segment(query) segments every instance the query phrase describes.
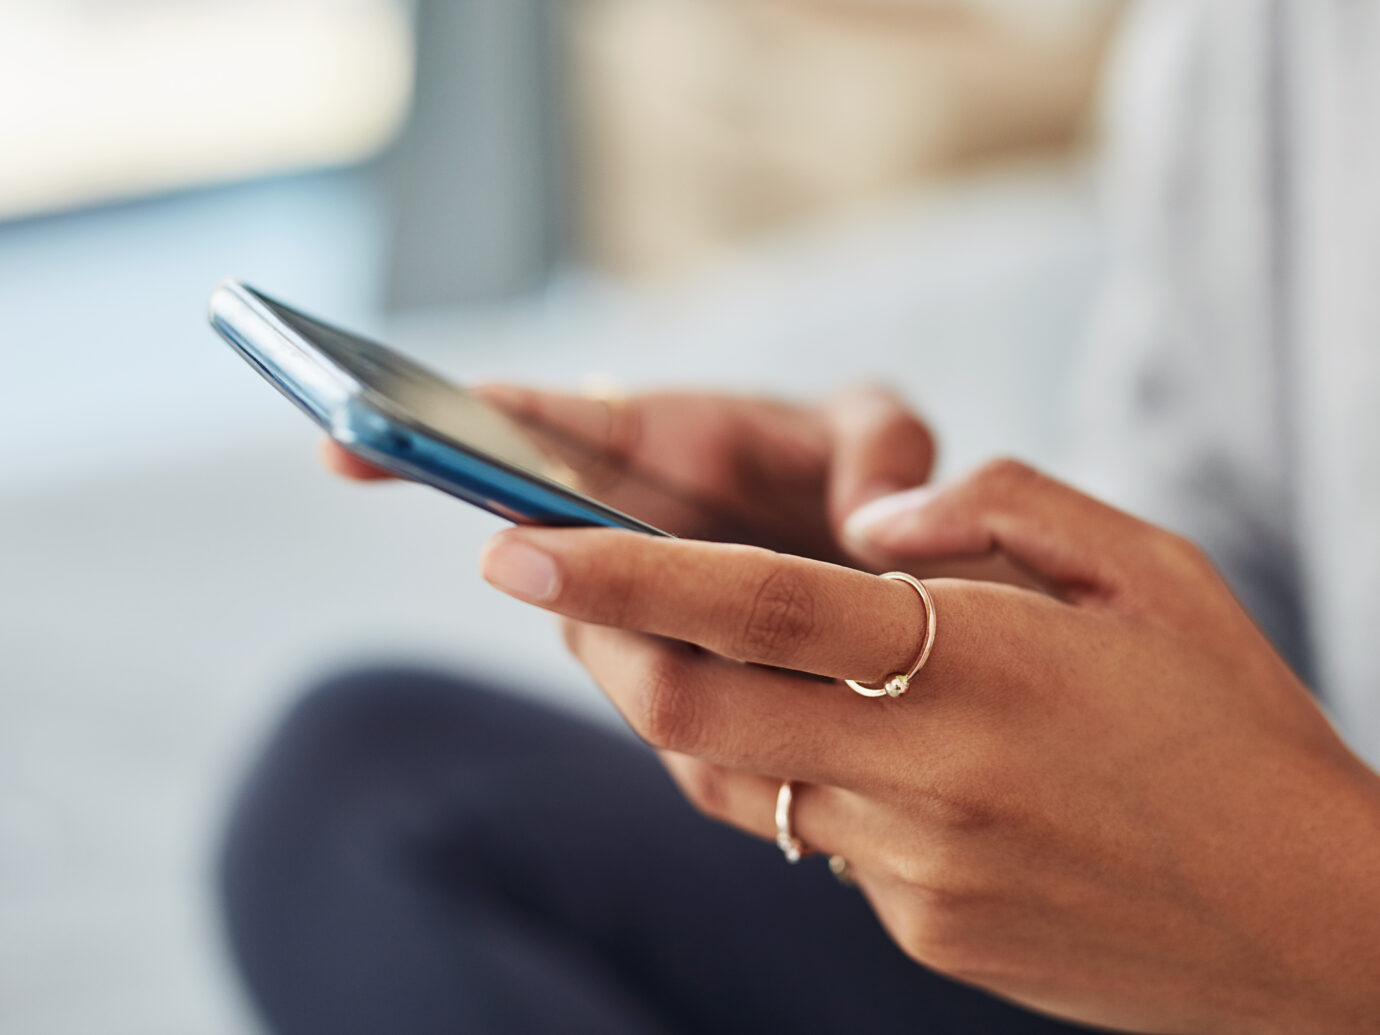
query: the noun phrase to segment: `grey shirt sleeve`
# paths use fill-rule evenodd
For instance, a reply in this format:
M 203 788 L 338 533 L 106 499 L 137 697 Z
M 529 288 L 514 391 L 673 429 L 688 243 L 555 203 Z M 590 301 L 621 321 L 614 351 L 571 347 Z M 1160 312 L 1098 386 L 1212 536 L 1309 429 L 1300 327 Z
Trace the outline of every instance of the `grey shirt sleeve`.
M 1199 542 L 1216 561 L 1257 620 L 1295 666 L 1307 670 L 1294 545 L 1287 370 L 1289 207 L 1278 100 L 1285 68 L 1276 45 L 1271 0 L 1219 5 L 1182 0 L 1140 3 L 1125 25 L 1109 82 L 1105 199 L 1110 248 L 1105 287 L 1077 394 L 1078 477 L 1091 491 Z

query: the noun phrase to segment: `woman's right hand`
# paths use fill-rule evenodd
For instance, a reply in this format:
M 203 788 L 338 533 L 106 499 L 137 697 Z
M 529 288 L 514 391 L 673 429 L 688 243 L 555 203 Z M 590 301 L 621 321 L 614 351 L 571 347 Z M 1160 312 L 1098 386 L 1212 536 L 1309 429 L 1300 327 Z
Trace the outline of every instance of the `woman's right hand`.
M 925 483 L 933 467 L 935 448 L 929 428 L 893 393 L 872 387 L 848 390 L 819 405 L 806 405 L 712 393 L 656 392 L 616 401 L 503 385 L 480 389 L 488 400 L 516 418 L 562 432 L 589 448 L 587 461 L 575 463 L 591 492 L 606 503 L 683 537 L 747 543 L 820 559 L 857 563 L 843 544 L 843 529 L 850 515 L 867 502 Z M 359 479 L 374 479 L 384 475 L 333 443 L 327 443 L 327 464 L 339 473 Z

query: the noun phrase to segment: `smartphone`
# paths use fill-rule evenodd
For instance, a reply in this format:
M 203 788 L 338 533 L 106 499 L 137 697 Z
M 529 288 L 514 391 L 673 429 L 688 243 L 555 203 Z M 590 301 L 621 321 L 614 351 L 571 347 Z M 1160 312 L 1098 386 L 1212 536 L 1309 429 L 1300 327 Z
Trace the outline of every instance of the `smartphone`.
M 304 314 L 238 281 L 228 281 L 217 288 L 210 301 L 210 321 L 215 330 L 255 369 L 348 451 L 397 476 L 426 484 L 516 523 L 555 526 L 613 527 L 662 536 L 670 534 L 581 492 L 577 470 L 568 460 L 590 448 L 555 431 L 515 420 L 474 392 L 454 384 L 394 350 Z

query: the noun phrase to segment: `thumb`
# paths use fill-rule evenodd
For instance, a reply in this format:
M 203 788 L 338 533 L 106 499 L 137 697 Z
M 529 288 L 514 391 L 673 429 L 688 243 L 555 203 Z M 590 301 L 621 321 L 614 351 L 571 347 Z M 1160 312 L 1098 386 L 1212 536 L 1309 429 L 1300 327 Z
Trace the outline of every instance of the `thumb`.
M 854 513 L 844 529 L 849 543 L 924 563 L 957 558 L 1002 557 L 1050 588 L 1077 595 L 1114 592 L 1136 582 L 1147 566 L 1174 549 L 1175 537 L 1081 493 L 1017 461 L 1003 460 L 990 463 L 961 481 L 939 489 L 917 489 L 873 502 Z
M 887 390 L 871 387 L 851 390 L 837 396 L 825 405 L 824 414 L 830 431 L 831 451 L 827 490 L 830 521 L 836 535 L 841 534 L 849 515 L 868 502 L 925 483 L 934 466 L 935 442 L 928 428 L 897 395 Z

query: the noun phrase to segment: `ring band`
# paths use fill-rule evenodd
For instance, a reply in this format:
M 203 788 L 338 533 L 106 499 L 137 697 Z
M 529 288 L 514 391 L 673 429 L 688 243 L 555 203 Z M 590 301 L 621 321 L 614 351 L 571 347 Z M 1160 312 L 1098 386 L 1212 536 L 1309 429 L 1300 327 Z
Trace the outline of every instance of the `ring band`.
M 851 867 L 846 858 L 836 854 L 830 856 L 828 861 L 829 869 L 839 883 L 847 887 L 856 887 L 856 881 L 853 876 Z
M 915 589 L 919 595 L 926 612 L 926 631 L 923 645 L 914 663 L 907 672 L 896 674 L 886 679 L 881 686 L 869 686 L 853 680 L 846 680 L 846 685 L 860 695 L 871 698 L 890 697 L 894 699 L 902 697 L 908 692 L 911 682 L 927 663 L 935 642 L 937 626 L 936 610 L 932 596 L 921 580 L 903 572 L 890 572 L 881 577 L 886 579 L 905 583 Z
M 800 862 L 805 850 L 803 843 L 793 834 L 791 826 L 791 810 L 793 802 L 793 790 L 791 781 L 784 781 L 778 793 L 775 814 L 777 833 L 776 843 L 789 863 L 794 864 Z

